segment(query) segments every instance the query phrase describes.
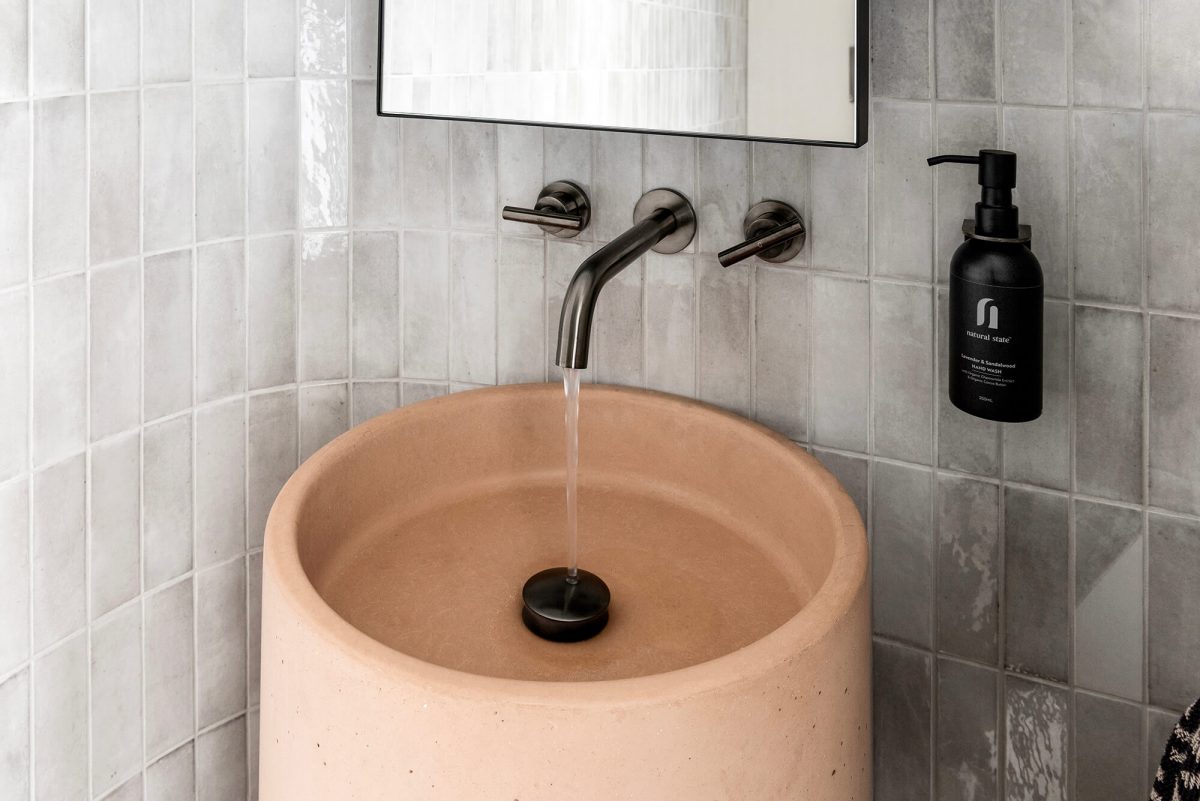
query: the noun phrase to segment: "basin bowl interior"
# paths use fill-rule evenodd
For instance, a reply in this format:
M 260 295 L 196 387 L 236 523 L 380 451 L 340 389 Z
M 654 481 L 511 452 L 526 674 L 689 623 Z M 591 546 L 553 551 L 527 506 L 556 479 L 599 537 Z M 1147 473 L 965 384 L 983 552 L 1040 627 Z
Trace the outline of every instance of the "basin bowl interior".
M 581 395 L 579 501 L 580 566 L 601 576 L 613 591 L 610 623 L 599 636 L 578 644 L 545 642 L 526 630 L 520 617 L 522 584 L 533 572 L 565 564 L 564 405 L 561 388 L 549 384 L 467 392 L 398 410 L 348 432 L 315 456 L 294 480 L 305 484 L 292 519 L 300 566 L 317 595 L 348 626 L 405 658 L 477 676 L 544 682 L 594 682 L 656 675 L 711 662 L 772 637 L 803 619 L 828 578 L 847 537 L 861 536 L 861 524 L 835 481 L 803 450 L 765 429 L 702 404 L 643 391 L 585 385 Z

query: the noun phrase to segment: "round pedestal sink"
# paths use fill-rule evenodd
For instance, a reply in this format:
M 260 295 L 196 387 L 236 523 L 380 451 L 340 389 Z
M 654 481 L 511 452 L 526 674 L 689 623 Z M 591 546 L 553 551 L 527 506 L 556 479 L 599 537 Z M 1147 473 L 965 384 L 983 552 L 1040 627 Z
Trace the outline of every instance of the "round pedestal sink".
M 541 641 L 521 623 L 521 588 L 529 575 L 564 563 L 564 399 L 558 385 L 529 385 L 461 393 L 394 411 L 349 431 L 309 459 L 284 487 L 270 515 L 264 556 L 260 792 L 261 801 L 853 801 L 871 798 L 870 641 L 867 548 L 862 522 L 847 494 L 811 456 L 767 429 L 695 401 L 638 390 L 585 385 L 581 395 L 579 500 L 580 566 L 601 576 L 613 591 L 608 627 L 585 643 Z

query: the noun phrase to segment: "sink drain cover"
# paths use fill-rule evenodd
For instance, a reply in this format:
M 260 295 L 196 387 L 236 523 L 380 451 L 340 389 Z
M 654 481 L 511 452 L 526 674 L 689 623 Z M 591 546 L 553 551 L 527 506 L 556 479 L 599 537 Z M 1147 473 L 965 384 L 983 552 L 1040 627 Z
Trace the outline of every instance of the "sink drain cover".
M 604 581 L 594 574 L 580 569 L 572 580 L 566 567 L 543 570 L 529 578 L 522 590 L 523 604 L 522 617 L 527 628 L 543 639 L 558 642 L 579 642 L 593 637 L 601 632 L 608 622 L 611 593 Z

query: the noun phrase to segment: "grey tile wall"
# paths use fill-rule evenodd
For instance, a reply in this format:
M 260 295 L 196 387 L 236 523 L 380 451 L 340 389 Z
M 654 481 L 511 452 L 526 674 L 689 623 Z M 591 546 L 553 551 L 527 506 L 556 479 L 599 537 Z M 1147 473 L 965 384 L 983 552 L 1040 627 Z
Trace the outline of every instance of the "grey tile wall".
M 1200 600 L 1200 224 L 1191 177 L 1200 165 L 1200 101 L 1193 67 L 1200 12 L 1189 0 L 1008 0 L 985 8 L 958 0 L 890 0 L 873 4 L 873 142 L 861 150 L 829 150 L 532 128 L 378 119 L 374 114 L 375 0 L 0 1 L 0 149 L 0 314 L 0 796 L 17 799 L 218 799 L 254 797 L 262 527 L 272 499 L 299 460 L 348 427 L 394 407 L 477 385 L 558 379 L 552 356 L 562 290 L 579 260 L 621 231 L 640 192 L 665 183 L 689 194 L 703 218 L 700 238 L 682 255 L 649 255 L 605 291 L 590 379 L 641 385 L 705 399 L 752 416 L 811 448 L 848 488 L 869 523 L 875 552 L 877 795 L 880 799 L 1089 799 L 1143 794 L 1172 718 L 1200 692 L 1200 637 L 1192 615 Z M 1000 145 L 1021 153 L 1019 200 L 1047 274 L 1046 413 L 1036 424 L 1004 427 L 963 416 L 944 397 L 946 267 L 976 191 L 969 170 L 926 170 L 925 155 Z M 810 224 L 809 243 L 791 265 L 718 268 L 712 254 L 731 242 L 746 204 L 772 195 L 795 203 Z M 502 203 L 530 203 L 546 179 L 580 181 L 596 203 L 593 228 L 571 243 L 496 218 Z

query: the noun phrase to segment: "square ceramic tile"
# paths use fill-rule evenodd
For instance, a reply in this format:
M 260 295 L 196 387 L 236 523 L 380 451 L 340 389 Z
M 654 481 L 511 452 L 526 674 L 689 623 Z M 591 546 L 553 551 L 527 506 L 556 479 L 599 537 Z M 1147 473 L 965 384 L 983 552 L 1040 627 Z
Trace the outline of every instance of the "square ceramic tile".
M 999 527 L 999 491 L 997 485 L 969 479 L 941 475 L 938 480 L 937 627 L 937 646 L 940 651 L 992 665 L 998 661 L 999 581 L 1001 571 Z
M 86 723 L 88 712 L 88 652 L 86 635 L 81 633 L 38 658 L 34 668 L 33 741 L 35 800 L 40 801 L 87 797 L 89 777 L 88 756 L 89 737 Z
M 185 416 L 146 427 L 144 435 L 143 492 L 143 579 L 145 588 L 152 588 L 185 574 L 193 568 L 193 495 L 192 420 Z
M 33 337 L 32 362 L 32 458 L 35 466 L 53 463 L 83 448 L 86 438 L 87 415 L 86 282 L 83 275 L 75 275 L 36 285 L 32 294 Z
M 6 674 L 28 659 L 30 652 L 30 633 L 31 571 L 29 533 L 30 496 L 28 480 L 20 480 L 0 485 L 0 674 Z
M 240 84 L 197 86 L 195 98 L 196 119 L 196 238 L 201 241 L 241 235 L 245 232 L 246 162 L 245 106 L 245 87 Z
M 934 567 L 934 540 L 931 513 L 932 474 L 926 470 L 876 461 L 874 468 L 871 538 L 873 573 L 874 633 L 928 648 L 933 645 L 932 619 Z
M 144 601 L 144 653 L 145 753 L 151 759 L 191 738 L 194 728 L 194 618 L 192 579 L 190 578 L 147 596 Z M 148 774 L 148 788 L 154 785 L 155 770 L 152 766 Z
M 93 619 L 109 612 L 137 596 L 141 588 L 141 438 L 137 431 L 93 445 L 91 459 L 90 506 L 90 565 L 91 611 Z
M 932 388 L 935 384 L 933 377 L 933 294 L 930 288 L 877 282 L 873 285 L 872 308 L 872 354 L 874 382 L 873 403 L 874 450 L 879 455 L 924 464 L 932 464 L 933 443 Z
M 247 660 L 246 595 L 247 589 L 244 560 L 237 559 L 199 573 L 195 577 L 197 610 L 201 610 L 196 621 L 197 726 L 202 728 L 212 725 L 244 709 L 246 702 L 246 666 Z
M 90 353 L 89 357 L 91 437 L 93 441 L 136 427 L 141 420 L 141 263 L 136 259 L 104 269 L 93 271 L 90 284 Z
M 1066 497 L 1008 487 L 1005 492 L 1004 577 L 1005 665 L 1012 669 L 1044 678 L 1065 681 L 1068 677 L 1070 616 L 1069 601 L 1069 509 Z
M 80 455 L 33 475 L 31 487 L 32 545 L 31 559 L 33 650 L 40 651 L 78 630 L 87 623 L 87 589 L 85 511 L 86 477 L 84 456 Z
M 295 238 L 291 234 L 272 238 L 250 240 L 248 251 L 249 285 L 248 308 L 248 380 L 250 389 L 265 388 L 294 382 L 297 377 L 297 276 L 297 250 Z
M 349 281 L 349 236 L 345 233 L 304 235 L 301 240 L 300 295 L 300 381 L 340 379 L 348 377 L 349 339 L 348 325 Z

